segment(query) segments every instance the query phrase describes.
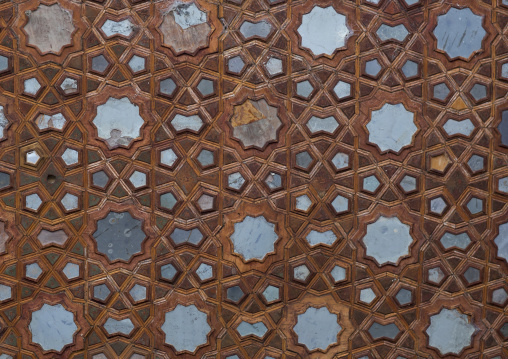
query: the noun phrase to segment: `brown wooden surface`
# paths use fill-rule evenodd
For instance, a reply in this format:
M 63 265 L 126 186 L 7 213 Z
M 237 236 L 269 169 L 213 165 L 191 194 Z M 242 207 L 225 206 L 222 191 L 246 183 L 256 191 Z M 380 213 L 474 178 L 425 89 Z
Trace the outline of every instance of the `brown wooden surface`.
M 48 358 L 131 358 L 135 353 L 146 358 L 227 358 L 236 354 L 240 359 L 370 358 L 508 358 L 508 341 L 500 331 L 507 321 L 507 304 L 493 303 L 493 290 L 503 288 L 508 292 L 508 266 L 494 242 L 501 224 L 508 222 L 508 194 L 500 191 L 498 180 L 508 176 L 508 146 L 502 145 L 498 125 L 507 106 L 508 79 L 502 77 L 502 65 L 508 63 L 508 7 L 499 0 L 422 0 L 411 7 L 403 0 L 380 0 L 377 6 L 366 0 L 193 0 L 208 19 L 194 34 L 175 37 L 180 46 L 211 29 L 196 51 L 177 51 L 164 41 L 177 26 L 162 27 L 164 15 L 175 1 L 119 0 L 0 1 L 0 55 L 9 58 L 6 70 L 0 72 L 0 104 L 9 123 L 0 142 L 0 171 L 10 175 L 10 184 L 0 190 L 0 244 L 8 237 L 0 257 L 0 284 L 12 288 L 12 297 L 0 302 L 0 353 L 23 359 Z M 467 8 L 482 18 L 486 34 L 480 50 L 467 59 L 453 59 L 437 48 L 433 30 L 438 17 L 452 7 Z M 98 251 L 93 232 L 110 211 L 126 211 L 141 222 L 146 235 L 141 252 L 127 261 L 110 261 Z M 298 26 L 314 6 L 329 7 L 346 16 L 351 35 L 333 55 L 316 56 L 302 46 Z M 27 11 L 55 3 L 72 12 L 74 27 L 71 44 L 59 52 L 44 54 L 29 42 L 24 27 L 28 20 Z M 129 146 L 111 148 L 99 137 L 92 121 L 106 99 L 126 97 L 139 108 L 145 123 Z M 382 153 L 369 139 L 368 125 L 372 112 L 387 104 L 401 103 L 415 114 L 416 131 L 408 147 Z M 401 257 L 396 265 L 380 265 L 368 255 L 362 239 L 368 225 L 381 217 L 397 217 L 411 228 L 410 256 Z M 263 99 L 276 110 L 282 124 L 275 139 L 261 149 L 247 148 L 234 136 L 231 120 L 242 103 Z M 179 305 L 194 305 L 205 314 L 212 329 L 205 343 L 192 352 L 178 352 L 166 342 L 161 328 L 165 314 Z M 31 315 L 45 304 L 60 304 L 73 313 L 78 327 L 73 343 L 57 353 L 32 342 L 29 327 Z M 455 308 L 468 315 L 476 329 L 470 346 L 456 356 L 444 356 L 428 345 L 429 319 L 443 308 Z M 261 215 L 276 226 L 275 250 L 261 260 L 245 261 L 235 252 L 230 238 L 237 222 Z M 325 308 L 337 316 L 342 329 L 327 350 L 308 351 L 293 332 L 298 316 L 310 307 Z M 273 26 L 267 38 L 244 39 L 239 30 L 243 22 L 265 20 Z M 130 318 L 135 328 L 130 335 L 108 335 L 102 325 L 109 318 Z M 405 26 L 409 33 L 404 41 L 381 41 L 375 32 L 383 24 Z M 476 126 L 470 136 L 449 136 L 442 127 L 448 119 L 469 120 Z M 130 20 L 134 26 L 131 36 L 107 36 L 101 28 L 107 20 Z M 171 122 L 176 115 L 199 115 L 204 124 L 200 131 L 176 131 Z M 313 117 L 334 117 L 339 125 L 334 133 L 311 133 L 305 124 Z M 199 229 L 205 238 L 197 245 L 175 244 L 170 235 L 176 229 Z M 374 339 L 367 330 L 374 323 L 396 324 L 400 331 L 394 340 Z M 68 121 L 62 130 L 38 130 L 37 116 L 62 113 Z M 445 248 L 439 240 L 445 233 L 467 233 L 472 241 L 465 249 Z M 262 322 L 268 329 L 264 337 L 241 337 L 236 329 L 241 322 Z M 63 245 L 41 245 L 36 236 L 43 230 L 62 230 L 69 236 Z M 305 238 L 311 230 L 332 232 L 339 238 L 331 245 L 309 245 Z M 442 195 L 448 206 L 441 216 L 429 212 L 430 201 Z M 127 64 L 134 54 L 146 58 L 146 69 L 134 74 Z M 59 202 L 67 192 L 78 197 L 79 208 L 68 212 Z M 78 81 L 77 94 L 67 95 L 58 87 L 67 76 Z M 264 66 L 271 56 L 282 60 L 282 74 L 270 75 Z M 79 164 L 67 166 L 60 157 L 67 147 L 78 151 Z M 350 83 L 352 95 L 340 100 L 333 90 L 338 81 Z M 36 192 L 44 202 L 36 212 L 25 207 L 25 197 Z M 44 272 L 36 281 L 25 276 L 25 265 L 37 262 Z M 147 174 L 147 185 L 136 189 L 128 179 L 135 170 Z M 42 86 L 34 96 L 24 93 L 24 80 L 36 77 Z M 171 148 L 179 158 L 171 168 L 161 163 L 161 151 Z M 401 69 L 407 59 L 418 63 L 418 75 L 406 79 Z M 376 77 L 365 74 L 365 62 L 376 58 L 383 68 Z M 374 194 L 363 189 L 363 179 L 374 174 L 381 184 Z M 487 86 L 487 98 L 477 102 L 469 92 L 476 83 Z M 466 163 L 474 154 L 484 157 L 484 169 L 473 173 Z M 338 194 L 348 198 L 349 210 L 337 213 L 331 203 Z M 102 54 L 110 63 L 102 73 L 92 70 L 92 58 Z M 161 207 L 160 195 L 170 191 L 178 201 L 172 210 Z M 112 293 L 103 301 L 93 298 L 93 287 L 104 283 Z M 129 292 L 137 283 L 147 287 L 147 298 L 136 302 Z M 296 166 L 296 154 L 306 150 L 313 159 L 308 169 Z M 349 165 L 336 171 L 331 160 L 339 152 L 349 155 Z M 296 94 L 297 83 L 308 80 L 314 88 L 307 99 Z M 268 303 L 262 294 L 268 285 L 279 287 L 280 299 Z M 238 74 L 228 70 L 228 60 L 239 55 L 246 66 Z M 441 283 L 430 283 L 427 270 L 438 266 L 446 276 Z M 306 194 L 313 203 L 307 212 L 295 209 L 296 197 Z M 451 91 L 443 101 L 433 97 L 433 87 L 444 82 Z M 92 184 L 92 175 L 102 170 L 110 177 L 104 189 Z M 228 176 L 238 171 L 246 181 L 240 189 L 229 188 Z M 203 167 L 197 158 L 203 148 L 214 153 L 214 164 Z M 400 183 L 407 173 L 416 178 L 416 189 L 406 194 Z M 359 300 L 361 289 L 372 288 L 377 297 L 369 306 Z M 282 188 L 271 189 L 264 181 L 271 172 L 281 175 Z M 472 215 L 466 205 L 472 197 L 483 199 L 482 212 Z M 213 277 L 202 281 L 195 272 L 203 262 L 212 267 Z M 79 276 L 70 280 L 62 272 L 67 262 L 79 265 Z M 197 88 L 202 78 L 213 82 L 214 92 L 204 97 Z M 172 95 L 162 94 L 160 82 L 171 77 L 177 87 Z M 395 297 L 401 287 L 412 292 L 412 301 L 402 306 Z M 311 272 L 305 281 L 295 279 L 293 269 L 304 263 Z M 471 266 L 479 270 L 481 280 L 468 284 L 463 273 Z M 227 289 L 238 285 L 245 295 L 236 303 L 227 298 Z M 336 282 L 330 274 L 336 264 L 346 268 L 346 279 Z M 178 272 L 172 281 L 162 277 L 161 266 L 172 264 Z M 212 209 L 200 208 L 197 201 L 204 193 L 214 198 Z M 25 154 L 35 149 L 42 159 L 34 166 L 26 162 Z M 445 155 L 449 163 L 440 170 L 432 167 L 432 158 Z

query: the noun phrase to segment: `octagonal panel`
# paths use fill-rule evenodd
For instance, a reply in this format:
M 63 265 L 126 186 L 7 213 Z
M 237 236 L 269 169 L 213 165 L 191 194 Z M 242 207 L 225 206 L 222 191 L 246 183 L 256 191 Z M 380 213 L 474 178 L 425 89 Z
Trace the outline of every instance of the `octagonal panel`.
M 455 247 L 459 248 L 463 250 L 466 249 L 471 242 L 471 240 L 468 234 L 466 233 L 455 234 L 447 232 L 446 233 L 442 235 L 440 240 L 442 245 L 447 249 Z
M 245 39 L 260 38 L 265 39 L 269 36 L 273 29 L 271 24 L 267 20 L 262 20 L 257 22 L 245 21 L 240 25 L 239 31 Z
M 392 340 L 396 338 L 400 332 L 400 330 L 396 324 L 392 323 L 386 324 L 382 324 L 375 321 L 368 330 L 369 333 L 372 337 L 375 340 L 383 338 L 391 339 Z
M 313 115 L 306 124 L 307 127 L 311 133 L 325 132 L 331 134 L 333 134 L 339 126 L 337 120 L 332 116 L 324 118 L 320 118 Z
M 181 131 L 188 130 L 192 131 L 197 132 L 203 127 L 203 122 L 199 115 L 186 116 L 178 114 L 171 120 L 171 124 L 175 129 L 177 131 Z
M 380 41 L 395 40 L 401 42 L 403 42 L 406 38 L 409 33 L 405 26 L 402 24 L 391 26 L 386 24 L 382 24 L 376 32 L 377 36 L 382 40 Z
M 443 126 L 443 128 L 449 136 L 460 135 L 466 136 L 470 136 L 475 128 L 474 124 L 468 119 L 463 120 L 459 121 L 451 119 L 448 119 Z
M 57 113 L 52 115 L 40 114 L 35 120 L 37 127 L 41 130 L 51 129 L 62 130 L 67 122 L 67 121 L 62 113 Z
M 268 329 L 264 323 L 262 322 L 251 323 L 244 321 L 243 321 L 238 325 L 237 330 L 241 337 L 251 336 L 255 336 L 259 338 L 261 338 L 264 336 Z
M 188 229 L 188 230 L 180 228 L 175 228 L 170 235 L 171 240 L 177 245 L 189 243 L 188 244 L 197 245 L 204 239 L 202 232 L 197 228 Z

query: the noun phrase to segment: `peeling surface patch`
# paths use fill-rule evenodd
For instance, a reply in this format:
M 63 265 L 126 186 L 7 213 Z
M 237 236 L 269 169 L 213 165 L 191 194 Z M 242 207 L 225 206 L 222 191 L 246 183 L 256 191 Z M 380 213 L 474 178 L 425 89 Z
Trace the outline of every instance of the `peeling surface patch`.
M 117 35 L 121 35 L 129 38 L 133 31 L 133 24 L 127 19 L 119 21 L 114 21 L 109 19 L 105 21 L 105 22 L 101 28 L 107 37 L 109 37 Z
M 126 97 L 118 99 L 110 97 L 105 104 L 97 106 L 97 114 L 94 119 L 93 122 L 96 127 L 98 132 L 98 136 L 106 141 L 109 147 L 113 148 L 130 145 L 132 141 L 141 135 L 140 131 L 145 122 L 140 115 L 138 106 L 134 104 Z
M 72 13 L 68 10 L 64 9 L 57 3 L 49 6 L 42 4 L 35 10 L 30 13 L 28 22 L 23 29 L 28 35 L 28 43 L 38 48 L 43 53 L 52 53 L 56 54 L 60 52 L 64 46 L 70 45 L 72 41 L 72 34 L 75 29 L 72 17 Z
M 176 3 L 163 17 L 163 21 L 159 28 L 162 34 L 164 44 L 172 48 L 177 53 L 187 52 L 188 53 L 193 53 L 200 49 L 208 46 L 208 37 L 212 30 L 211 26 L 206 22 L 208 17 L 206 13 L 198 8 L 195 3 Z
M 278 129 L 283 125 L 277 114 L 277 108 L 269 105 L 264 99 L 256 101 L 248 100 L 242 104 L 234 107 L 234 112 L 230 122 L 233 128 L 233 136 L 239 140 L 245 148 L 252 147 L 258 149 L 263 149 L 266 144 L 277 139 L 277 135 Z

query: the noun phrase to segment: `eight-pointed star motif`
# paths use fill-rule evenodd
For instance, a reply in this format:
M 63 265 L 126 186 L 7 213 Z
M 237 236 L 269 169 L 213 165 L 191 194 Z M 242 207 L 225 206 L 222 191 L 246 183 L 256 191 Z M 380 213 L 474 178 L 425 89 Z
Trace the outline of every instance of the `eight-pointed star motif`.
M 309 351 L 320 350 L 326 351 L 329 346 L 337 342 L 338 335 L 342 328 L 338 323 L 338 316 L 332 313 L 325 307 L 318 308 L 310 307 L 302 314 L 298 315 L 297 324 L 292 328 L 298 337 L 298 342 L 304 345 Z
M 140 137 L 140 132 L 145 122 L 140 115 L 139 107 L 131 102 L 128 97 L 117 98 L 109 97 L 106 103 L 102 104 L 97 107 L 97 114 L 93 120 L 93 123 L 97 129 L 98 137 L 106 141 L 109 147 L 114 148 L 122 146 L 129 146 L 135 138 Z
M 234 231 L 230 238 L 233 244 L 233 248 L 234 252 L 241 255 L 244 261 L 257 260 L 262 260 L 270 253 L 274 251 L 274 243 L 278 240 L 278 236 L 275 230 L 275 224 L 268 222 L 263 215 L 256 217 L 246 216 L 242 221 L 234 224 Z
M 32 342 L 39 344 L 44 351 L 55 351 L 60 352 L 65 346 L 73 343 L 73 337 L 78 328 L 74 321 L 74 314 L 66 309 L 60 304 L 52 305 L 44 304 L 41 308 L 33 312 L 29 326 Z
M 231 238 L 234 243 L 235 252 L 242 255 L 244 260 L 255 259 L 263 260 L 269 252 L 273 252 L 274 248 L 274 245 L 278 238 L 277 234 L 275 232 L 275 225 L 267 221 L 263 216 L 255 217 L 248 216 L 242 222 L 235 224 L 235 233 L 238 225 L 238 231 L 242 231 L 242 234 L 248 234 L 246 237 L 238 235 L 238 238 L 236 244 L 233 238 L 235 235 L 234 233 Z M 305 313 L 298 316 L 298 323 L 294 328 L 295 332 L 298 332 L 298 339 L 300 343 L 305 345 L 309 350 L 320 349 L 325 350 L 327 346 L 336 342 L 338 331 L 339 333 L 341 328 L 337 321 L 337 316 L 331 313 L 325 308 L 309 308 Z M 346 28 L 346 33 L 343 39 L 334 38 L 335 43 L 332 47 L 328 41 L 330 40 L 315 38 L 306 42 L 305 34 L 311 34 L 312 31 L 305 32 L 304 25 L 305 21 L 303 21 L 298 31 L 302 37 L 302 46 L 309 49 L 316 55 L 332 55 L 339 48 L 345 46 L 345 41 L 349 33 L 346 23 L 344 15 L 339 14 L 331 7 L 323 8 L 319 7 L 315 7 L 312 11 L 304 16 L 303 19 L 307 18 L 309 23 L 316 21 L 312 19 L 323 17 L 327 19 L 327 15 L 330 18 L 343 18 L 343 25 L 338 28 Z M 394 126 L 396 130 L 390 130 L 388 135 L 384 136 L 384 139 L 380 140 L 377 142 L 372 139 L 371 142 L 378 144 L 378 145 L 382 151 L 383 140 L 385 143 L 386 150 L 398 151 L 402 148 L 411 144 L 412 137 L 416 133 L 417 129 L 414 120 L 414 114 L 411 113 L 411 121 L 406 121 L 408 116 L 402 115 L 392 118 L 392 122 L 395 122 Z M 412 239 L 409 233 L 409 226 L 401 223 L 399 219 L 393 219 L 399 222 L 394 224 L 393 228 L 387 225 L 389 231 L 393 229 L 391 243 L 388 247 L 387 251 L 397 247 L 399 249 L 397 254 L 380 252 L 374 255 L 371 251 L 371 256 L 375 258 L 377 255 L 380 260 L 384 256 L 386 261 L 390 263 L 394 263 L 401 257 L 398 255 L 405 255 L 409 254 L 409 248 L 412 242 Z M 193 2 L 185 11 L 178 12 L 177 10 L 174 10 L 172 15 L 174 19 L 174 23 L 179 26 L 184 31 L 193 27 L 206 23 L 207 14 L 200 10 Z M 438 320 L 443 325 L 451 325 L 455 328 L 459 328 L 465 334 L 472 332 L 470 326 L 462 324 L 464 316 L 466 315 L 454 313 L 455 316 L 459 318 L 459 322 L 449 320 L 449 315 L 445 316 L 440 314 L 447 310 L 443 308 L 442 312 L 432 317 L 431 321 L 433 324 L 433 319 L 437 324 Z M 250 238 L 254 238 L 253 230 L 248 231 L 240 226 L 240 224 L 259 218 L 259 221 L 256 221 L 256 232 L 259 231 L 264 234 L 263 241 L 267 240 L 267 243 L 261 245 L 256 241 L 260 238 L 254 239 L 257 245 L 248 247 L 242 245 L 242 241 L 245 241 Z M 327 333 L 312 337 L 313 332 L 309 334 L 304 330 L 312 327 L 312 322 L 309 321 L 305 322 L 305 316 L 309 311 L 313 318 L 322 318 L 322 321 L 317 324 L 328 323 L 327 329 L 332 328 L 331 333 L 327 332 Z M 174 334 L 170 339 L 166 338 L 167 343 L 173 339 L 175 347 L 190 351 L 195 350 L 200 344 L 195 345 L 192 343 L 180 342 L 174 337 L 178 334 Z M 506 258 L 505 240 L 506 234 L 500 230 L 500 234 L 496 239 L 496 243 L 499 246 L 498 255 Z M 393 138 L 398 130 L 405 127 L 413 131 L 410 137 L 406 135 L 404 140 L 398 140 Z M 172 312 L 176 312 L 180 311 L 186 315 L 192 315 L 199 311 L 196 307 L 192 306 L 188 307 L 179 306 Z M 42 342 L 41 346 L 47 345 L 48 349 L 52 345 L 53 347 L 58 348 L 65 346 L 65 344 L 47 342 L 46 339 L 37 339 L 37 334 L 33 334 L 33 340 L 36 341 Z M 199 329 L 202 331 L 193 331 L 193 335 L 187 335 L 196 338 L 196 337 L 203 338 L 203 329 L 210 328 L 205 319 L 200 321 L 202 325 Z M 36 323 L 35 324 L 38 315 L 46 314 L 38 312 L 43 312 L 44 307 L 37 312 L 33 312 L 32 323 L 29 328 L 37 332 Z M 140 122 L 138 121 L 139 128 L 132 131 L 137 135 L 133 136 L 126 136 L 129 144 L 133 138 L 139 137 L 139 129 L 144 123 L 142 117 Z M 369 232 L 368 228 L 367 235 L 362 239 L 367 248 L 367 253 L 369 253 L 369 245 L 376 246 L 376 244 L 370 241 Z M 35 19 L 38 10 L 39 14 L 43 14 L 42 8 L 50 8 L 57 5 L 47 6 L 42 4 L 37 10 L 32 13 L 31 20 Z M 376 134 L 377 133 L 381 135 L 384 131 L 376 131 L 380 128 L 376 129 L 374 125 L 376 123 L 374 113 L 371 120 L 373 131 L 369 131 Z M 47 52 L 57 52 L 61 50 L 62 47 L 70 43 L 71 39 L 69 42 L 64 44 L 56 51 L 57 45 L 47 45 L 51 48 Z M 403 231 L 402 239 L 397 239 L 395 243 L 393 238 L 398 238 L 398 235 L 393 235 L 397 232 L 394 228 L 399 228 L 402 233 Z M 265 142 L 259 146 L 261 148 L 269 141 L 277 140 L 276 136 L 270 136 L 268 140 L 264 139 Z M 462 342 L 469 344 L 471 335 L 463 335 Z M 70 332 L 75 332 L 76 328 L 71 319 L 69 326 Z M 326 22 L 326 26 L 338 26 L 339 21 L 332 22 L 330 24 Z M 448 350 L 446 353 L 451 352 L 454 353 L 453 348 L 444 348 L 441 352 L 445 354 L 444 350 Z M 252 136 L 254 142 L 264 138 L 258 136 Z M 382 229 L 377 233 L 384 238 L 385 230 Z M 180 333 L 182 332 L 189 331 L 189 328 L 180 329 Z M 204 340 L 199 339 L 199 342 L 206 343 L 206 333 L 205 335 Z M 42 51 L 44 44 L 40 45 L 35 45 Z M 430 344 L 437 348 L 439 347 L 435 342 Z M 400 125 L 399 121 L 403 120 L 404 118 L 405 124 Z M 30 39 L 37 43 L 36 36 Z M 134 118 L 138 112 L 140 111 L 134 111 Z M 396 107 L 398 105 L 384 105 Z M 61 314 L 54 314 L 65 316 L 62 311 Z M 71 35 L 74 28 L 73 26 L 70 33 Z M 105 139 L 110 139 L 106 134 Z M 305 324 L 300 325 L 300 320 Z M 432 328 L 432 323 L 427 332 Z M 48 42 L 55 40 L 50 38 Z M 184 310 L 181 308 L 189 308 L 188 310 Z M 337 333 L 333 333 L 335 329 L 337 329 Z M 26 26 L 29 27 L 30 20 Z M 60 35 L 55 36 L 57 40 Z M 381 130 L 386 130 L 385 128 L 381 127 Z M 112 139 L 111 130 L 109 134 Z M 246 140 L 243 144 L 245 145 L 248 141 Z M 252 143 L 253 148 L 257 146 Z M 171 321 L 166 320 L 165 324 Z M 327 38 L 329 34 L 326 34 L 325 38 Z M 319 41 L 324 41 L 320 45 Z M 463 46 L 459 44 L 455 47 Z M 130 111 L 128 115 L 133 115 Z M 391 141 L 393 142 L 387 145 L 387 143 Z M 64 312 L 71 313 L 69 312 L 64 309 Z M 404 106 L 400 104 L 399 108 Z M 246 124 L 240 123 L 240 126 Z M 165 317 L 168 318 L 168 312 Z M 321 13 L 320 17 L 317 13 Z M 50 307 L 58 307 L 59 305 Z M 410 112 L 406 110 L 405 113 Z
M 369 133 L 369 141 L 377 146 L 381 152 L 389 151 L 398 152 L 403 148 L 410 145 L 414 136 L 418 129 L 414 121 L 415 114 L 407 110 L 403 104 L 390 104 L 386 103 L 378 110 L 372 111 L 370 121 L 366 126 Z
M 310 12 L 302 16 L 302 22 L 297 31 L 301 38 L 301 46 L 310 50 L 314 56 L 326 55 L 330 56 L 334 54 L 336 50 L 345 46 L 347 37 L 351 34 L 346 22 L 346 16 L 339 13 L 331 6 L 325 8 L 318 6 L 314 6 Z
M 444 14 L 437 17 L 437 25 L 433 31 L 433 34 L 437 40 L 437 49 L 444 51 L 451 59 L 459 57 L 467 59 L 475 52 L 482 49 L 482 41 L 487 34 L 482 25 L 482 16 L 474 14 L 469 8 L 460 9 L 452 7 Z
M 92 236 L 97 244 L 97 250 L 106 256 L 111 261 L 119 260 L 128 261 L 135 255 L 142 252 L 142 243 L 147 236 L 143 230 L 143 222 L 140 220 L 131 216 L 130 212 L 116 212 L 110 211 L 105 218 L 103 218 L 97 221 L 97 229 Z
M 172 310 L 165 314 L 165 320 L 161 328 L 165 335 L 165 342 L 173 346 L 177 352 L 186 351 L 193 353 L 199 346 L 207 343 L 208 335 L 211 330 L 208 320 L 207 314 L 201 311 L 193 304 L 186 306 L 179 304 Z
M 262 99 L 257 101 L 247 100 L 241 104 L 234 107 L 233 115 L 229 121 L 233 129 L 233 137 L 240 141 L 243 148 L 253 148 L 261 150 L 269 143 L 278 139 L 278 130 L 283 125 L 278 116 L 277 108 L 268 104 L 266 100 Z
M 34 46 L 43 54 L 51 53 L 56 54 L 60 53 L 62 48 L 72 43 L 72 35 L 75 29 L 72 17 L 72 12 L 63 8 L 57 3 L 49 6 L 42 4 L 36 9 L 29 13 L 29 18 L 27 23 L 23 29 L 28 36 L 28 44 Z
M 401 258 L 410 254 L 409 249 L 414 239 L 410 236 L 410 225 L 401 222 L 397 217 L 387 217 L 381 216 L 373 223 L 367 224 L 367 233 L 362 239 L 366 249 L 366 255 L 374 258 L 379 266 L 387 264 L 396 264 Z
M 442 355 L 453 354 L 457 355 L 465 348 L 471 345 L 472 337 L 475 331 L 475 327 L 471 322 L 469 316 L 460 312 L 456 309 L 451 309 L 443 308 L 439 313 L 431 316 L 430 319 L 430 325 L 426 330 L 429 346 L 436 348 Z
M 194 2 L 186 3 L 176 1 L 168 12 L 164 14 L 162 23 L 159 28 L 163 38 L 163 43 L 172 49 L 176 54 L 185 53 L 192 54 L 200 49 L 208 46 L 209 42 L 209 36 L 212 31 L 211 25 L 207 22 L 208 17 L 207 13 L 201 10 Z

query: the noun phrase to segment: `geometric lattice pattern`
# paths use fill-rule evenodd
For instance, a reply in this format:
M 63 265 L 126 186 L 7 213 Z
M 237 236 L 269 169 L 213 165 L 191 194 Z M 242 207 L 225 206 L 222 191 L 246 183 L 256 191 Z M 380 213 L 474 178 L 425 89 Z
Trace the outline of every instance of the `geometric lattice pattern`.
M 508 0 L 491 0 L 205 0 L 152 1 L 140 0 L 3 0 L 0 9 L 0 359 L 20 358 L 129 359 L 154 358 L 286 359 L 307 358 L 401 359 L 420 358 L 508 358 L 508 102 Z

